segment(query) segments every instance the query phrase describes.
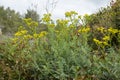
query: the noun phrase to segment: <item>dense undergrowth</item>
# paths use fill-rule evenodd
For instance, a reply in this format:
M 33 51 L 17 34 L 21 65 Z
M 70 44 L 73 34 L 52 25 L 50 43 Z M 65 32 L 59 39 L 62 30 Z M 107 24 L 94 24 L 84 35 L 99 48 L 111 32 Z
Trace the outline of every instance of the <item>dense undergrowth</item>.
M 84 18 L 88 16 L 89 15 L 85 15 L 84 17 L 79 16 L 75 11 L 65 12 L 66 19 L 60 19 L 55 22 L 51 19 L 51 14 L 44 14 L 44 16 L 42 19 L 42 23 L 46 25 L 47 26 L 47 30 L 43 31 L 37 31 L 38 23 L 34 21 L 30 18 L 26 19 L 24 19 L 25 25 L 19 27 L 18 32 L 16 32 L 13 38 L 6 39 L 3 44 L 2 42 L 0 45 L 0 80 L 74 80 L 72 79 L 79 80 L 119 80 L 120 78 L 120 49 L 119 45 L 112 45 L 114 44 L 112 40 L 114 38 L 118 39 L 117 40 L 119 44 L 120 40 L 120 30 L 116 29 L 112 27 L 106 28 L 100 26 L 95 28 L 94 29 L 89 26 L 83 24 L 83 25 L 79 26 L 79 22 L 84 21 Z

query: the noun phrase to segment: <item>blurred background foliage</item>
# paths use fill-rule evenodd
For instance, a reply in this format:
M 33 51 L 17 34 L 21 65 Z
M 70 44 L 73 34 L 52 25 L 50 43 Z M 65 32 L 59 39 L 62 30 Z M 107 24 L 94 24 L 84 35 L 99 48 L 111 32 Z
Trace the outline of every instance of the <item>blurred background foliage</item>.
M 39 22 L 39 29 L 37 30 L 45 30 L 46 29 L 45 25 L 40 23 L 40 17 L 38 13 L 34 10 L 32 9 L 28 9 L 26 13 L 22 15 L 21 16 L 19 12 L 16 12 L 8 7 L 8 8 L 5 9 L 3 6 L 0 6 L 0 27 L 2 30 L 3 35 L 6 35 L 11 36 L 17 31 L 18 27 L 24 24 L 23 19 L 26 18 L 30 18 L 35 21 L 38 22 Z

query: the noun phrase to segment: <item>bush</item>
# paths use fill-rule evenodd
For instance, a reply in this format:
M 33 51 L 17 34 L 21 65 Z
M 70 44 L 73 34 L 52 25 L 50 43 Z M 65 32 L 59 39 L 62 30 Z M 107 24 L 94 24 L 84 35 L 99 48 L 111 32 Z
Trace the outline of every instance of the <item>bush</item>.
M 66 19 L 60 19 L 56 21 L 56 24 L 51 18 L 51 14 L 45 14 L 43 18 L 42 19 L 42 23 L 47 25 L 48 30 L 38 32 L 37 29 L 38 23 L 29 18 L 28 19 L 24 19 L 25 22 L 27 27 L 20 26 L 20 27 L 13 38 L 12 39 L 8 39 L 5 43 L 0 46 L 0 64 L 1 62 L 0 69 L 0 73 L 1 79 L 10 80 L 74 80 L 72 79 L 80 80 L 78 79 L 85 80 L 99 80 L 103 79 L 104 80 L 108 79 L 115 80 L 119 79 L 120 72 L 119 71 L 119 49 L 116 51 L 111 47 L 109 42 L 108 35 L 106 39 L 107 32 L 102 34 L 105 36 L 99 39 L 96 37 L 90 39 L 92 40 L 89 43 L 89 39 L 91 36 L 91 28 L 88 26 L 82 25 L 84 26 L 78 27 L 78 22 L 83 21 L 84 21 L 75 11 L 65 12 Z M 96 45 L 97 49 L 96 50 L 89 44 L 93 44 Z M 99 28 L 97 31 L 102 32 L 103 28 Z M 113 30 L 110 30 L 114 32 L 114 28 L 110 28 Z M 105 47 L 110 47 L 108 48 L 105 51 Z M 105 40 L 100 40 L 100 39 L 104 39 Z M 119 33 L 119 29 L 117 32 Z M 118 56 L 116 57 L 113 56 Z

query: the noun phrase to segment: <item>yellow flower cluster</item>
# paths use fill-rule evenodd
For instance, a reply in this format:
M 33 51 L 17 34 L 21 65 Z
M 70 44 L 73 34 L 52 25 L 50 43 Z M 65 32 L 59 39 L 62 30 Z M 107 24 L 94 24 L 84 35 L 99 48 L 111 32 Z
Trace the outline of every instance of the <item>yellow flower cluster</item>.
M 92 40 L 98 45 L 102 47 L 109 45 L 107 41 L 101 41 L 95 38 Z
M 55 24 L 49 24 L 50 27 L 54 28 L 55 26 Z
M 51 14 L 44 14 L 44 17 L 42 18 L 43 22 L 47 22 L 51 21 Z
M 33 37 L 36 38 L 40 38 L 45 36 L 46 34 L 47 36 L 47 32 L 45 31 L 40 32 L 38 35 L 37 33 L 33 34 Z
M 104 41 L 109 41 L 110 40 L 110 36 L 106 36 L 104 37 L 103 38 Z
M 32 28 L 28 28 L 28 30 L 24 29 L 26 28 L 22 26 L 20 26 L 18 32 L 15 33 L 15 37 L 11 39 L 13 40 L 12 41 L 16 43 L 16 42 L 21 41 L 19 42 L 24 41 L 22 42 L 26 41 L 30 41 L 29 40 L 43 37 L 48 34 L 47 33 L 46 31 L 39 32 L 41 33 L 36 33 L 36 28 L 34 27 L 38 26 L 38 23 L 34 21 L 31 20 L 31 18 L 27 18 L 29 19 L 24 19 L 24 20 L 28 26 L 29 27 L 34 26 Z M 54 26 L 52 23 L 51 26 Z M 32 32 L 31 33 L 31 31 L 32 31 Z
M 34 37 L 29 34 L 26 35 L 24 35 L 24 39 L 32 39 Z
M 90 16 L 87 14 L 83 15 L 86 16 Z
M 26 40 L 34 38 L 34 39 L 43 37 L 47 35 L 47 32 L 45 31 L 40 32 L 39 34 L 35 33 L 34 32 L 33 36 L 29 34 L 22 34 L 27 32 L 23 31 L 22 30 L 23 33 L 20 32 L 22 31 L 18 32 L 14 35 L 17 37 L 13 38 L 12 39 L 13 42 L 17 42 L 19 40 Z M 21 37 L 22 38 L 19 37 L 20 35 Z
M 95 38 L 93 40 L 96 44 L 102 47 L 109 45 L 108 42 L 110 40 L 110 36 L 105 36 L 101 39 L 103 40 L 101 41 Z
M 39 34 L 34 33 L 33 36 L 34 38 L 38 38 L 39 36 Z
M 38 22 L 33 21 L 30 23 L 28 23 L 28 26 L 32 26 L 37 27 L 38 26 Z
M 102 42 L 95 38 L 92 40 L 97 44 L 99 45 L 103 43 Z
M 64 20 L 60 19 L 62 20 L 58 19 L 56 22 L 58 23 L 56 24 L 68 24 L 69 20 Z
M 111 27 L 107 29 L 106 29 L 103 27 L 99 27 L 96 29 L 102 33 L 107 32 L 114 34 L 117 33 L 119 33 L 119 30 L 117 29 L 115 29 Z
M 118 33 L 120 31 L 117 29 L 113 29 L 111 26 L 108 30 L 108 32 L 109 32 L 113 34 Z
M 81 32 L 85 33 L 90 31 L 90 28 L 88 26 L 87 28 L 83 28 L 78 30 L 79 33 L 83 33 Z
M 20 30 L 22 31 L 17 31 L 19 32 L 15 33 L 15 36 L 21 36 L 27 34 L 28 31 L 26 30 Z
M 102 42 L 104 46 L 109 45 L 108 42 L 104 41 Z
M 65 15 L 65 17 L 71 17 L 73 15 L 77 15 L 78 13 L 74 11 L 69 11 L 71 12 L 66 12 Z
M 100 27 L 96 29 L 102 33 L 102 35 L 104 35 L 104 37 L 102 39 L 102 41 L 100 41 L 94 38 L 93 41 L 98 45 L 103 45 L 101 46 L 105 45 L 103 46 L 108 45 L 110 45 L 108 43 L 111 39 L 113 35 L 116 35 L 114 34 L 118 33 L 118 38 L 117 38 L 119 41 L 120 31 L 120 30 L 110 27 L 111 28 L 105 29 L 104 27 Z M 112 33 L 112 36 L 111 35 Z
M 28 27 L 37 27 L 38 26 L 38 22 L 34 21 L 33 22 L 31 18 L 26 18 L 28 19 L 24 19 L 24 20 L 26 23 Z
M 42 37 L 47 35 L 47 32 L 46 31 L 42 31 L 39 35 L 39 37 Z
M 27 18 L 23 19 L 26 23 L 29 23 L 33 20 L 30 18 Z
M 15 44 L 18 40 L 18 38 L 13 38 L 11 39 Z
M 96 29 L 102 33 L 105 31 L 106 31 L 104 27 L 99 27 Z

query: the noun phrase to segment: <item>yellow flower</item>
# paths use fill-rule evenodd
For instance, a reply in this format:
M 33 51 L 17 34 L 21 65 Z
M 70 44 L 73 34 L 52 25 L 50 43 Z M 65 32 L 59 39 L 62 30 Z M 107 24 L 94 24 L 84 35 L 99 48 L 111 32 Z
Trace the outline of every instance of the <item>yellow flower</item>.
M 37 33 L 33 34 L 34 38 L 40 38 L 48 34 L 47 33 L 46 31 L 43 31 L 38 34 Z
M 15 44 L 18 40 L 18 38 L 13 38 L 11 39 Z
M 77 15 L 78 13 L 74 11 L 71 11 L 71 14 Z
M 106 36 L 104 37 L 103 38 L 104 41 L 109 41 L 110 39 L 110 37 L 108 36 Z
M 96 29 L 102 33 L 104 32 L 105 28 L 101 27 L 99 27 Z
M 51 21 L 51 14 L 44 14 L 44 17 L 42 18 L 43 22 L 47 22 Z
M 104 46 L 109 45 L 108 42 L 104 42 L 106 41 L 102 42 Z
M 24 18 L 26 19 L 22 19 L 27 22 L 29 22 L 33 20 L 30 18 Z
M 111 26 L 108 30 L 108 32 L 109 32 L 113 34 L 118 33 L 120 31 L 117 29 L 113 29 Z
M 44 36 L 48 34 L 47 33 L 46 31 L 42 31 L 39 35 L 39 39 L 40 38 Z
M 26 30 L 23 30 L 19 32 L 24 35 L 25 34 L 29 31 Z
M 19 32 L 15 33 L 15 36 L 19 36 L 23 35 Z
M 66 12 L 65 15 L 65 17 L 71 17 L 73 15 L 69 12 Z
M 98 41 L 98 45 L 101 45 L 102 43 L 102 41 Z
M 81 32 L 89 32 L 90 30 L 89 26 L 88 28 L 83 28 L 78 30 L 79 34 Z
M 71 17 L 73 15 L 78 15 L 78 13 L 74 11 L 69 11 L 71 12 L 66 12 L 65 15 L 65 17 Z
M 22 19 L 24 20 L 26 24 L 28 24 L 33 20 L 30 18 L 24 18 L 26 19 Z
M 99 45 L 103 43 L 95 38 L 92 40 L 97 44 Z
M 28 25 L 26 26 L 30 27 L 31 26 L 31 22 L 26 24 Z
M 46 35 L 48 33 L 46 31 L 42 31 L 41 34 Z
M 15 36 L 21 36 L 27 34 L 28 31 L 26 30 L 22 30 L 17 32 L 16 31 Z
M 55 24 L 50 24 L 49 26 L 53 28 L 54 26 L 55 28 Z
M 104 48 L 105 46 L 109 45 L 108 42 L 104 41 L 100 41 L 95 38 L 93 40 L 98 46 L 99 44 L 99 46 Z
M 24 35 L 24 38 L 27 39 L 31 39 L 32 37 L 32 36 L 28 34 L 29 35 Z
M 68 24 L 69 20 L 65 20 L 61 19 L 62 20 L 58 19 L 56 22 L 58 23 L 56 24 L 63 24 L 61 25 Z
M 74 28 L 76 27 L 72 24 L 70 24 L 69 26 L 70 28 Z
M 93 40 L 94 42 L 98 42 L 99 40 L 98 41 L 95 37 Z
M 90 30 L 89 26 L 87 29 L 86 27 L 86 32 L 89 32 Z
M 39 36 L 39 38 L 43 37 L 44 35 L 40 33 Z
M 80 31 L 85 32 L 86 32 L 86 29 L 84 28 Z
M 39 36 L 39 35 L 35 33 L 34 35 L 33 33 L 34 38 L 38 38 Z
M 38 26 L 38 22 L 32 21 L 32 22 L 28 24 L 28 26 L 37 27 Z
M 82 29 L 79 29 L 78 32 L 81 33 L 82 31 Z

